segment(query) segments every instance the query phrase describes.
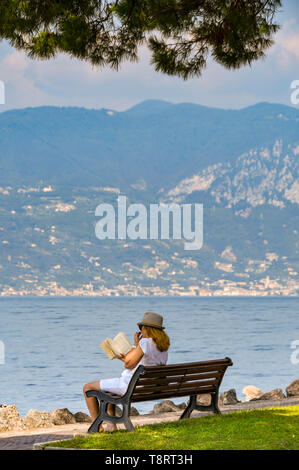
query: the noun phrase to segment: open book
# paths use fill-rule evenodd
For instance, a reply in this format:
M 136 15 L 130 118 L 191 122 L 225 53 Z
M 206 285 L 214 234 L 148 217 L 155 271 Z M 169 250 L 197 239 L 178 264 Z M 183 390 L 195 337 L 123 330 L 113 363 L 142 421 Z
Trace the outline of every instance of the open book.
M 109 359 L 113 359 L 117 357 L 121 354 L 125 355 L 132 349 L 132 345 L 126 336 L 123 332 L 121 332 L 116 335 L 114 339 L 106 338 L 100 345 L 103 350 L 107 355 Z

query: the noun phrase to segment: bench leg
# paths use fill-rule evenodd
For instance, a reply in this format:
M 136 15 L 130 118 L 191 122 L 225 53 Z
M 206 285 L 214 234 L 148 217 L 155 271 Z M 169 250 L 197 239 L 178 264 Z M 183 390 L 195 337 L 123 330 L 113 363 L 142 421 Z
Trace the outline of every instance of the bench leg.
M 212 394 L 211 399 L 212 400 L 211 402 L 213 409 L 214 413 L 219 414 L 221 414 L 221 412 L 218 405 L 218 392 L 214 394 Z
M 97 417 L 88 429 L 88 433 L 95 433 L 99 432 L 99 429 L 103 421 L 112 422 L 116 424 L 123 422 L 128 432 L 129 431 L 136 431 L 130 419 L 130 403 L 123 403 L 123 413 L 121 417 L 113 416 L 109 415 L 106 410 L 107 406 L 109 402 L 108 401 L 98 400 L 100 408 L 99 413 Z
M 100 415 L 98 415 L 98 416 L 93 422 L 89 428 L 87 432 L 90 433 L 98 433 L 102 422 L 103 422 L 103 417 Z
M 93 422 L 89 428 L 87 432 L 90 433 L 95 433 L 99 432 L 99 429 L 103 421 L 105 416 L 104 409 L 104 405 L 102 401 L 100 401 L 99 406 L 100 406 L 100 410 L 99 414 L 95 420 Z
M 196 396 L 190 396 L 188 404 L 186 408 L 183 412 L 179 419 L 186 419 L 190 418 L 190 416 L 193 410 L 196 409 Z
M 211 394 L 211 405 L 207 406 L 199 405 L 197 403 L 197 396 L 190 396 L 188 404 L 186 408 L 182 414 L 179 419 L 185 419 L 190 418 L 190 416 L 193 410 L 201 411 L 205 412 L 208 411 L 212 411 L 217 414 L 221 414 L 221 412 L 218 405 L 218 393 L 214 393 L 216 394 Z
M 130 403 L 127 403 L 123 404 L 123 418 L 124 424 L 127 430 L 127 431 L 134 432 L 135 430 L 134 426 L 131 421 L 130 416 Z

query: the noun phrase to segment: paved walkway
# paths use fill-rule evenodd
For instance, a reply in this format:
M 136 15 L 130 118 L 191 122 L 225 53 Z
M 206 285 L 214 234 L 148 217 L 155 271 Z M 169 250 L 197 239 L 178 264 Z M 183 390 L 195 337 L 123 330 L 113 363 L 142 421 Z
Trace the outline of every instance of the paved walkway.
M 35 443 L 47 442 L 49 441 L 69 438 L 77 434 L 85 434 L 90 424 L 82 423 L 77 423 L 52 427 L 50 428 L 42 428 L 24 431 L 12 431 L 0 433 L 0 450 L 32 450 Z M 220 407 L 221 411 L 226 413 L 243 410 L 292 405 L 299 405 L 299 397 L 297 398 L 288 398 L 283 400 L 263 401 L 255 401 L 228 406 L 224 406 Z M 156 415 L 143 415 L 131 418 L 134 425 L 141 425 L 165 422 L 176 421 L 181 413 L 175 412 Z M 192 417 L 199 417 L 208 415 L 210 413 L 200 412 L 193 412 Z M 123 424 L 118 427 L 123 428 Z

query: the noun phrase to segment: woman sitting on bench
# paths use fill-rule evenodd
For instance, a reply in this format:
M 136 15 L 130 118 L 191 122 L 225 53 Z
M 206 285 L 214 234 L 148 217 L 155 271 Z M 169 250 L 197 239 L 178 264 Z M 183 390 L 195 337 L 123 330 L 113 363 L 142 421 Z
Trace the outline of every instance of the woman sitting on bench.
M 163 323 L 163 317 L 157 313 L 145 312 L 142 322 L 137 323 L 140 331 L 135 333 L 134 338 L 134 347 L 126 356 L 122 355 L 118 358 L 124 362 L 125 368 L 120 377 L 91 382 L 84 385 L 83 390 L 86 403 L 92 419 L 94 421 L 98 415 L 99 411 L 98 400 L 94 397 L 87 397 L 86 392 L 90 390 L 100 390 L 122 396 L 126 391 L 132 376 L 136 369 L 140 365 L 149 366 L 164 365 L 167 363 L 170 341 L 168 336 L 164 330 Z M 100 431 L 113 431 L 117 429 L 116 423 L 109 423 L 102 424 Z M 110 415 L 115 416 L 115 405 L 109 403 L 107 410 Z

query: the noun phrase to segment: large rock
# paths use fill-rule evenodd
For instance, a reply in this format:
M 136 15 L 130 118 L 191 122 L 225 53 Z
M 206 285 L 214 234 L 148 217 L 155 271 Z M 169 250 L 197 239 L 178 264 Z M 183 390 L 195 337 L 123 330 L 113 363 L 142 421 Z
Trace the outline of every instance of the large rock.
M 75 424 L 76 420 L 73 414 L 66 408 L 62 409 L 56 409 L 50 412 L 50 418 L 53 424 L 56 425 L 71 424 Z
M 73 415 L 76 421 L 76 422 L 81 423 L 91 423 L 92 421 L 91 417 L 85 413 L 83 412 L 78 412 Z
M 282 390 L 283 389 L 278 388 L 263 394 L 257 398 L 251 400 L 281 400 L 285 398 L 285 396 Z
M 230 389 L 230 390 L 223 392 L 220 396 L 219 400 L 220 404 L 225 405 L 232 405 L 240 403 L 240 399 L 239 401 L 237 397 L 236 390 L 234 389 Z
M 150 413 L 151 414 L 156 414 L 172 412 L 177 412 L 181 411 L 181 408 L 179 406 L 175 405 L 173 401 L 169 400 L 165 400 L 161 402 L 156 404 L 153 409 Z
M 2 407 L 0 409 L 0 432 L 2 431 L 21 430 L 25 429 L 26 426 L 25 426 L 24 422 L 18 412 L 17 409 L 16 405 L 8 405 L 10 406 Z
M 187 406 L 188 405 L 184 402 L 181 403 L 176 405 L 180 410 L 184 410 Z
M 30 429 L 34 428 L 47 427 L 51 427 L 53 424 L 49 413 L 45 411 L 44 412 L 38 411 L 40 410 L 31 409 L 27 414 L 23 420 L 26 427 Z
M 245 396 L 245 401 L 250 401 L 250 400 L 259 398 L 260 396 L 264 394 L 264 392 L 260 389 L 258 387 L 251 385 L 247 385 L 249 386 L 244 387 L 242 391 L 242 392 Z
M 286 389 L 287 397 L 299 397 L 299 379 L 295 379 Z
M 139 412 L 135 407 L 131 406 L 130 411 L 130 416 L 139 416 L 140 413 Z
M 139 412 L 138 411 L 135 407 L 131 406 L 130 411 L 130 416 L 139 416 Z M 116 406 L 116 416 L 118 416 L 118 417 L 122 415 L 122 408 L 118 406 Z
M 211 403 L 211 395 L 209 394 L 200 394 L 202 395 L 197 395 L 197 404 L 203 406 L 209 406 Z

